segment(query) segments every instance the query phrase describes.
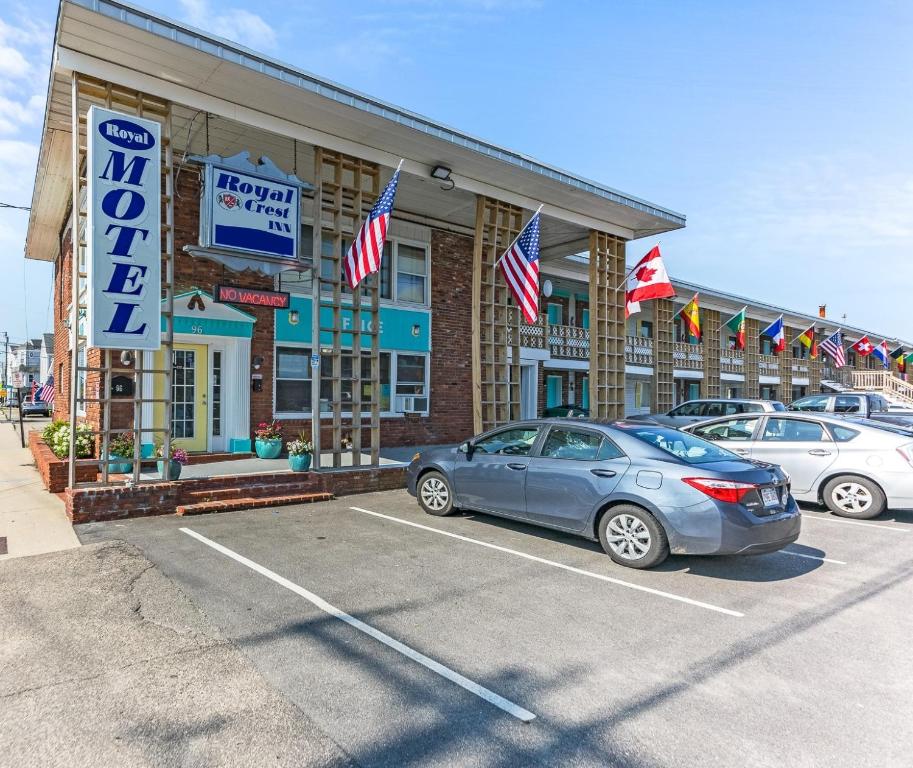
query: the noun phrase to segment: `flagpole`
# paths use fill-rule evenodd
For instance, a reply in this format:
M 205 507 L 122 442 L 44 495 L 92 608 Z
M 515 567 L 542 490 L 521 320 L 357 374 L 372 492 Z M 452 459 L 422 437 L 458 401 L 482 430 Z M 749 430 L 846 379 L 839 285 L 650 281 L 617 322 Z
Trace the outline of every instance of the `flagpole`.
M 494 265 L 495 269 L 515 244 L 522 234 L 529 222 L 528 221 L 507 247 L 495 263 Z M 544 206 L 545 205 L 541 203 L 531 218 L 530 221 L 538 214 L 539 214 Z
M 735 313 L 733 315 L 730 320 L 743 312 L 747 312 L 748 305 L 745 305 L 742 309 Z M 729 321 L 723 323 L 719 326 L 718 331 L 727 325 Z

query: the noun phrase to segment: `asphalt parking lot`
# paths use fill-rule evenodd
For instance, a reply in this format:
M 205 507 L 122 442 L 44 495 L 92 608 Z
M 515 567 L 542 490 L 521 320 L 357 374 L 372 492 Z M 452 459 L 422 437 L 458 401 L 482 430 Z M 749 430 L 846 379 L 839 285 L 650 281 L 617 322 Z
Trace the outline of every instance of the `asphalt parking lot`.
M 913 672 L 908 645 L 913 632 L 913 513 L 896 513 L 867 523 L 843 520 L 811 507 L 804 512 L 802 536 L 785 552 L 746 558 L 673 557 L 654 571 L 635 571 L 615 565 L 594 543 L 482 515 L 427 517 L 404 491 L 352 496 L 321 504 L 190 518 L 163 517 L 79 526 L 83 543 L 121 538 L 135 544 L 247 655 L 266 680 L 306 714 L 360 766 L 540 765 L 711 766 L 908 766 L 913 752 Z

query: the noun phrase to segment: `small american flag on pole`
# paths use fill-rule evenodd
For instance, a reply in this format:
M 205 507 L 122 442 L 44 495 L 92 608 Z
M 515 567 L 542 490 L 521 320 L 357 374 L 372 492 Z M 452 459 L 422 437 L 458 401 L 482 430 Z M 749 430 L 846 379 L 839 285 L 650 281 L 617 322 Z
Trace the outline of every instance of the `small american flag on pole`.
M 45 384 L 40 387 L 37 393 L 37 399 L 53 405 L 55 393 L 54 380 L 53 375 L 50 374 Z
M 833 360 L 837 368 L 843 368 L 846 364 L 846 357 L 843 345 L 843 339 L 841 331 L 839 330 L 820 343 L 820 349 L 829 355 Z
M 500 268 L 515 299 L 520 307 L 527 322 L 532 324 L 537 321 L 539 309 L 539 272 L 540 212 L 542 205 L 536 212 L 497 263 Z
M 369 275 L 380 270 L 386 234 L 393 206 L 403 160 L 400 160 L 399 165 L 369 214 L 345 256 L 344 267 L 349 287 L 354 290 L 357 285 Z

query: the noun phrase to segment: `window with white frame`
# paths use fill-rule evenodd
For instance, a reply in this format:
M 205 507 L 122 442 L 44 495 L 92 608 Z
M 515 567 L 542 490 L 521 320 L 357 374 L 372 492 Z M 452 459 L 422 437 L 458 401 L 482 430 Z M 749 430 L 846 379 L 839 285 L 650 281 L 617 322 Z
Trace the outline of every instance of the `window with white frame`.
M 80 345 L 78 349 L 77 360 L 76 394 L 77 398 L 76 411 L 77 415 L 86 416 L 86 404 L 85 400 L 86 394 L 86 371 L 81 369 L 86 368 L 86 349 L 85 345 Z
M 429 301 L 429 279 L 430 245 L 391 238 L 385 243 L 379 278 L 380 297 L 386 300 L 427 305 Z M 285 271 L 276 277 L 276 289 L 298 294 L 310 295 L 312 291 L 312 270 L 310 268 L 300 271 Z M 327 279 L 332 278 L 333 262 L 332 236 L 324 234 L 322 241 L 322 276 Z M 302 227 L 301 256 L 303 260 L 311 260 L 313 255 L 313 227 L 305 223 Z M 344 256 L 350 244 L 350 238 L 342 237 L 340 257 Z M 352 292 L 343 283 L 343 294 Z M 325 286 L 323 290 L 328 293 L 331 287 Z

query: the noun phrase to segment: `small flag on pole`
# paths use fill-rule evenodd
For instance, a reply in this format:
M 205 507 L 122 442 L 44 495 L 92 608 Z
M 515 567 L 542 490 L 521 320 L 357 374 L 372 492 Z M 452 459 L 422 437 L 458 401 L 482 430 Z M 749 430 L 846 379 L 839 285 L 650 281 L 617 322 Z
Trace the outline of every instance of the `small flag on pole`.
M 628 287 L 626 291 L 626 318 L 640 311 L 640 301 L 675 297 L 675 291 L 668 276 L 660 251 L 659 246 L 654 246 L 640 261 L 629 274 L 627 279 Z
M 698 301 L 698 293 L 695 293 L 694 297 L 681 309 L 679 313 L 683 320 L 691 343 L 701 343 L 701 334 L 700 315 Z
M 820 348 L 833 359 L 836 367 L 839 368 L 846 366 L 846 357 L 843 345 L 843 339 L 841 331 L 839 330 L 820 343 Z
M 37 399 L 49 404 L 53 404 L 55 394 L 54 379 L 53 375 L 49 375 L 45 384 L 41 387 L 39 389 L 37 393 Z
M 539 279 L 540 207 L 514 241 L 499 259 L 497 263 L 509 287 L 527 322 L 532 325 L 537 321 L 539 310 Z
M 886 340 L 884 340 L 878 345 L 872 348 L 872 356 L 881 361 L 885 369 L 889 368 L 890 362 L 890 357 Z
M 735 334 L 735 349 L 740 350 L 744 350 L 746 346 L 746 322 L 747 306 L 744 307 L 726 322 L 725 326 Z
M 855 350 L 860 356 L 867 356 L 873 353 L 875 348 L 866 335 L 851 345 L 851 348 Z
M 783 315 L 782 315 L 762 331 L 760 335 L 769 337 L 772 341 L 772 350 L 774 354 L 778 354 L 784 351 L 786 347 L 785 333 L 784 330 Z
M 344 268 L 349 287 L 354 290 L 357 285 L 368 276 L 380 270 L 387 229 L 391 215 L 403 160 L 400 160 L 399 165 L 369 214 L 347 252 L 344 259 Z
M 802 346 L 809 350 L 810 356 L 813 359 L 817 357 L 817 351 L 818 347 L 815 341 L 815 327 L 813 325 L 801 333 L 796 339 Z

